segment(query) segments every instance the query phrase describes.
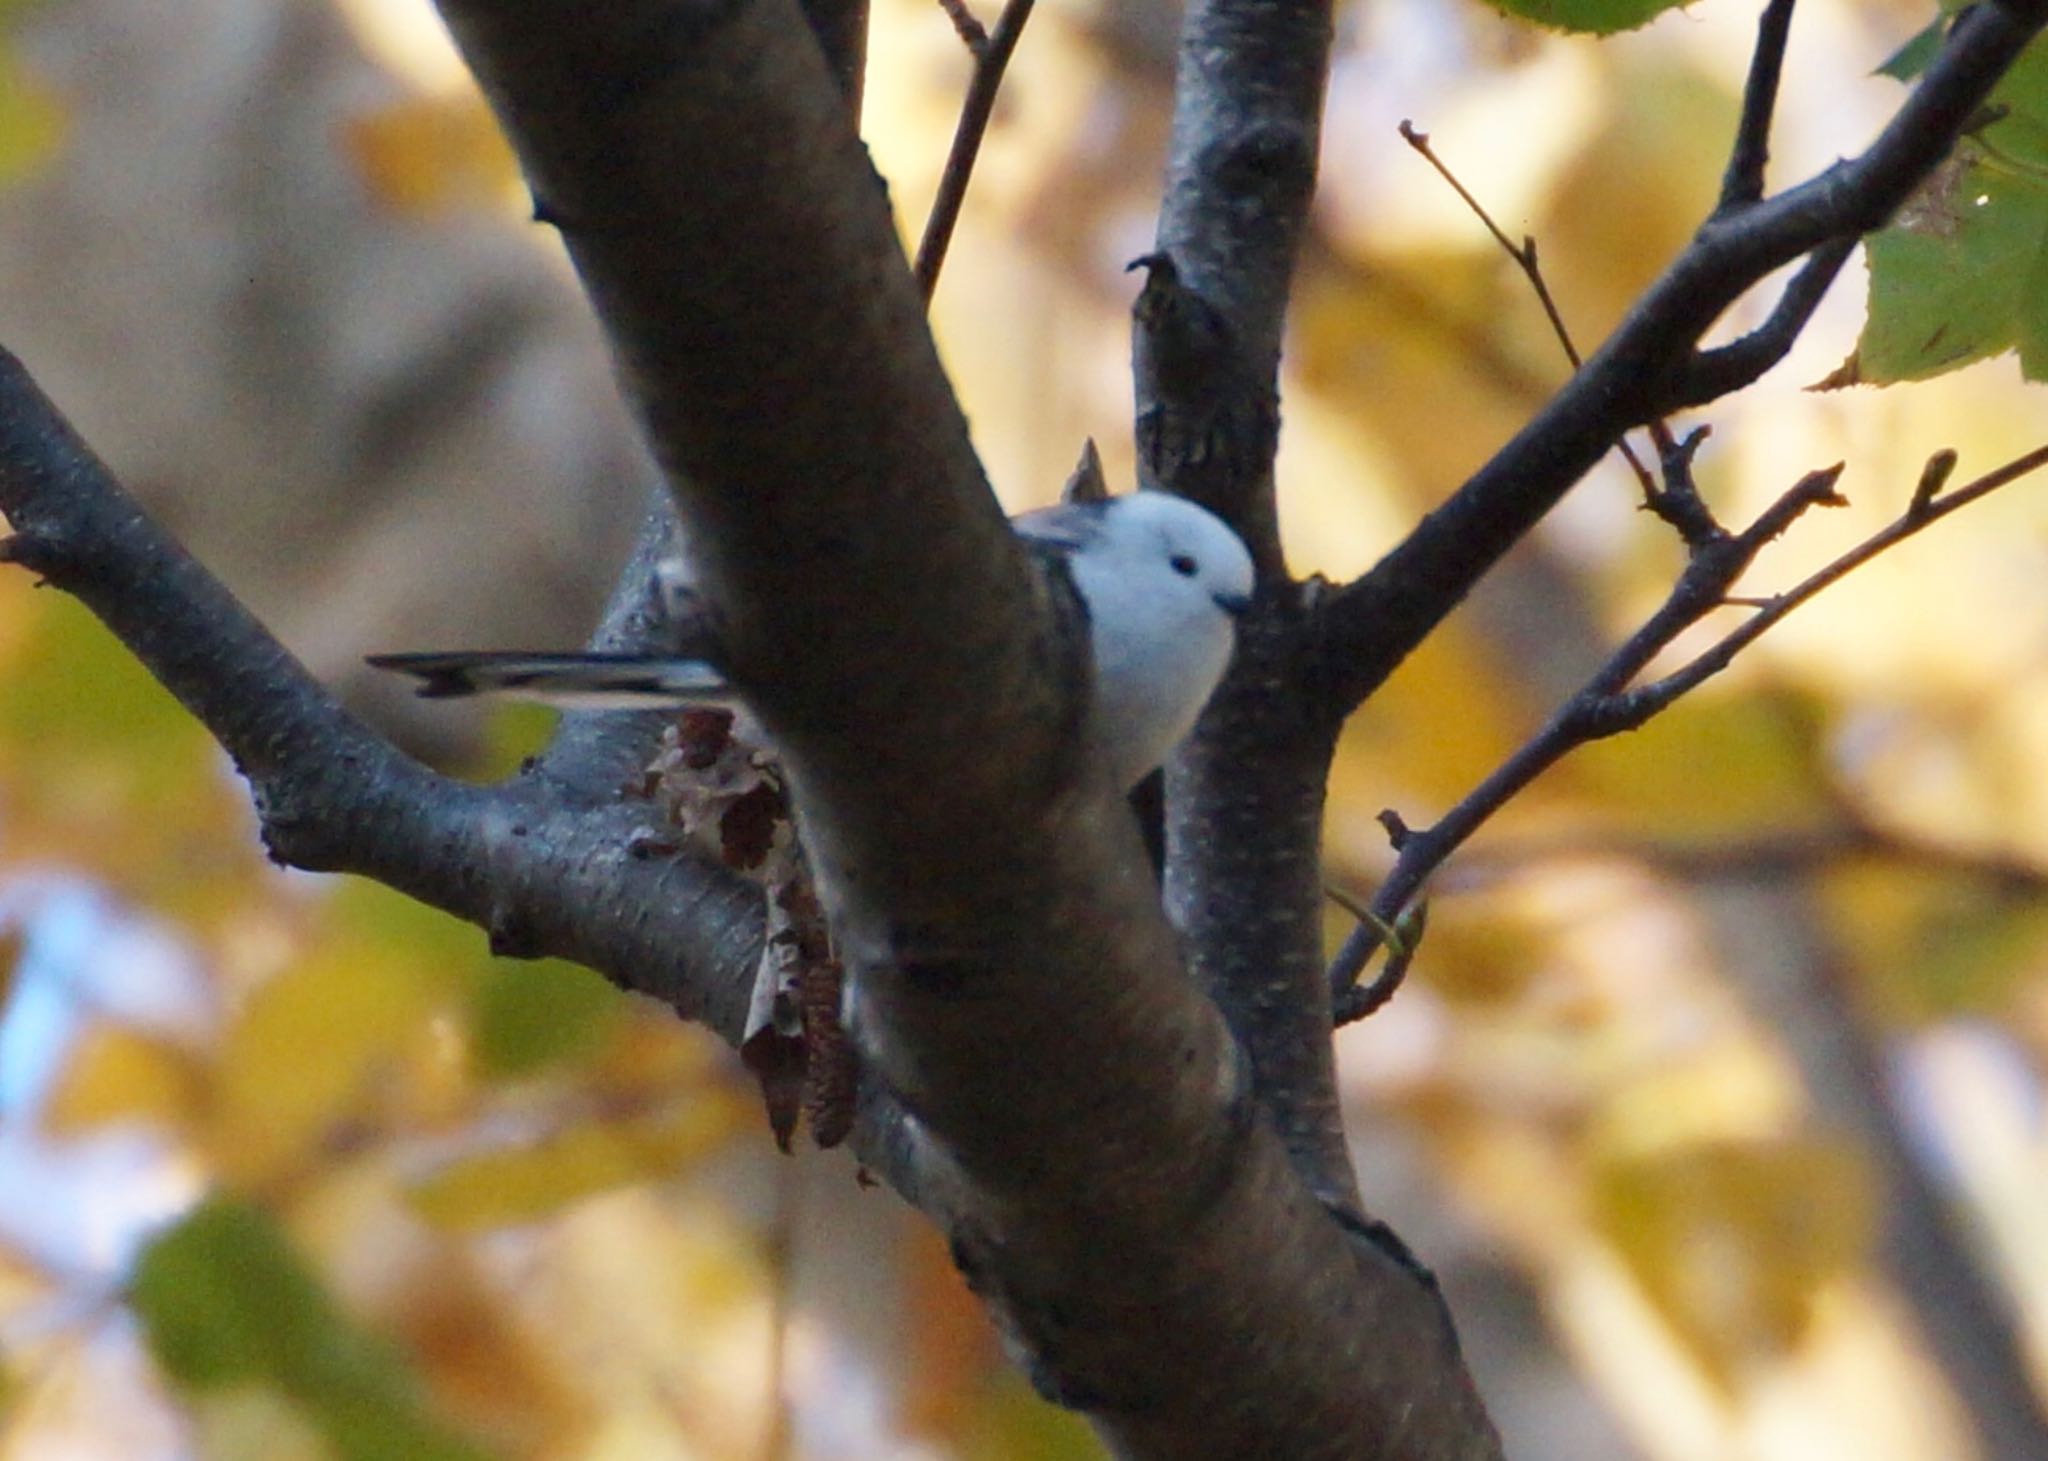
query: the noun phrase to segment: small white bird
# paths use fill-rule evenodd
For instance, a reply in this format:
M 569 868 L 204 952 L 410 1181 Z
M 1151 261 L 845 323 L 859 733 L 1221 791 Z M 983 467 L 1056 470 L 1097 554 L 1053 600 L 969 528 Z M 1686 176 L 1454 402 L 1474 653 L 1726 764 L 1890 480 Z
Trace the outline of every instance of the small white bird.
M 1133 786 L 1158 765 L 1191 728 L 1229 664 L 1236 620 L 1251 603 L 1255 570 L 1243 541 L 1220 518 L 1186 499 L 1156 490 L 1066 504 L 1012 518 L 1016 534 L 1048 570 L 1069 575 L 1089 625 L 1093 681 L 1088 723 L 1094 748 L 1123 788 Z M 425 698 L 497 693 L 585 709 L 639 709 L 729 702 L 744 696 L 704 659 L 602 654 L 536 654 L 488 651 L 370 656 L 371 665 L 417 676 Z

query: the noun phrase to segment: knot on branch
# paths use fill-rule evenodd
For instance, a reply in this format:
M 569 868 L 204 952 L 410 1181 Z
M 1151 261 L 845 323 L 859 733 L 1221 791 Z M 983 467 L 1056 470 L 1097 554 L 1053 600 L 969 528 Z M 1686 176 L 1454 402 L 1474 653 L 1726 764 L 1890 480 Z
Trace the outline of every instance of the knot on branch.
M 1281 226 L 1281 222 L 1299 217 L 1313 188 L 1315 159 L 1313 139 L 1299 127 L 1272 120 L 1233 132 L 1204 150 L 1195 168 L 1196 175 L 1213 178 L 1221 195 L 1232 200 L 1233 208 L 1242 222 L 1253 225 Z
M 253 776 L 239 754 L 233 757 L 237 772 L 248 780 L 253 808 L 258 818 L 258 831 L 266 856 L 276 865 L 310 872 L 341 871 L 329 833 L 329 819 L 313 795 L 296 779 Z
M 1724 534 L 1697 489 L 1692 467 L 1699 451 L 1710 434 L 1711 428 L 1702 425 L 1676 440 L 1667 440 L 1660 459 L 1662 486 L 1648 489 L 1643 506 L 1673 528 L 1687 547 L 1697 552 Z
M 39 584 L 61 584 L 60 579 L 68 558 L 60 543 L 45 533 L 33 533 L 23 530 L 0 539 L 0 564 L 11 564 L 24 568 L 36 576 Z
M 1234 504 L 1268 470 L 1277 447 L 1279 417 L 1276 385 L 1253 368 L 1239 336 L 1221 310 L 1184 282 L 1170 254 L 1153 253 L 1134 260 L 1129 267 L 1148 269 L 1148 278 L 1134 305 L 1134 371 L 1140 408 L 1135 422 L 1141 486 L 1166 487 L 1235 519 Z

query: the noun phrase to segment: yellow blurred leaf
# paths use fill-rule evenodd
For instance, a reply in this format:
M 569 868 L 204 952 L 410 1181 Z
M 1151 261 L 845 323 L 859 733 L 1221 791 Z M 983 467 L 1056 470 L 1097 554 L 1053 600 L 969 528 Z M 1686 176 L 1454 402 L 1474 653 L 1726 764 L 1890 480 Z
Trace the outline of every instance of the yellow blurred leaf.
M 520 184 L 518 164 L 481 95 L 470 89 L 448 95 L 411 97 L 350 121 L 344 135 L 346 150 L 365 185 L 378 201 L 398 212 L 416 215 L 498 203 Z
M 554 1134 L 533 1147 L 493 1150 L 459 1158 L 411 1187 L 408 1197 L 424 1218 L 443 1227 L 457 1229 L 490 1228 L 540 1219 L 595 1193 L 633 1183 L 676 1175 L 724 1146 L 737 1133 L 751 1128 L 751 1108 L 735 1094 L 716 1087 L 692 1092 L 660 1113 L 628 1120 L 576 1126 Z
M 225 1178 L 232 1184 L 251 1184 L 303 1157 L 351 1121 L 367 1121 L 417 1103 L 422 1080 L 432 1081 L 436 1064 L 463 1065 L 460 1048 L 448 1052 L 435 1032 L 436 1021 L 454 1006 L 456 992 L 428 966 L 359 944 L 335 940 L 301 964 L 256 989 L 228 1032 L 218 1069 L 218 1091 L 210 1135 L 213 1154 Z
M 1339 836 L 1348 828 L 1351 847 L 1385 848 L 1386 834 L 1372 819 L 1391 796 L 1418 825 L 1464 796 L 1534 729 L 1533 713 L 1471 634 L 1455 621 L 1436 632 L 1405 661 L 1398 672 L 1373 698 L 1368 711 L 1348 725 L 1332 770 L 1329 793 Z
M 1804 1097 L 1780 1050 L 1752 1039 L 1724 1038 L 1697 1042 L 1683 1052 L 1641 1065 L 1641 1051 L 1632 1052 L 1637 1065 L 1631 1078 L 1611 1090 L 1596 1113 L 1586 1139 L 1595 1150 L 1639 1159 L 1654 1151 L 1695 1150 L 1705 1144 L 1771 1138 L 1796 1119 Z
M 1867 1255 L 1878 1216 L 1873 1182 L 1860 1155 L 1844 1145 L 1810 1139 L 1705 1145 L 1634 1160 L 1614 1160 L 1595 1173 L 1593 1193 L 1594 1226 L 1621 1256 L 1650 1300 L 1718 1383 L 1730 1384 L 1752 1365 L 1796 1348 L 1805 1335 L 1822 1285 L 1851 1271 Z
M 1617 50 L 1593 48 L 1613 102 L 1599 129 L 1564 172 L 1535 221 L 1546 279 L 1582 349 L 1604 338 L 1690 235 L 1711 206 L 1738 100 L 1722 82 L 1702 74 L 1694 58 L 1635 65 L 1619 63 Z M 1644 171 L 1657 168 L 1657 186 L 1644 186 Z M 1537 315 L 1525 308 L 1524 322 Z
M 214 905 L 265 874 L 260 850 L 249 833 L 246 793 L 225 774 L 218 751 L 197 723 L 80 604 L 58 593 L 32 591 L 26 574 L 0 573 L 0 783 L 7 791 L 9 857 L 15 861 L 43 860 L 78 866 L 126 891 L 159 902 L 191 895 Z
M 117 1025 L 102 1023 L 91 1028 L 78 1043 L 58 1079 L 44 1112 L 49 1131 L 61 1137 L 114 1121 L 133 1120 L 176 1126 L 191 1120 L 200 1108 L 206 1082 L 206 1069 L 191 1054 L 163 1040 Z
M 1007 1458 L 1030 1457 L 1037 1461 L 1096 1461 L 1109 1455 L 1102 1442 L 1079 1414 L 1045 1402 L 1015 1370 L 1004 1370 L 992 1375 L 962 1433 L 958 1453 L 965 1461 L 1003 1461 Z
M 33 176 L 54 158 L 64 142 L 69 129 L 70 116 L 66 100 L 22 64 L 10 44 L 0 43 L 0 187 Z
M 1818 816 L 1826 809 L 1819 785 L 1823 756 L 1816 746 L 1814 730 L 1796 706 L 1777 696 L 1734 696 L 1710 690 L 1678 702 L 1639 729 L 1575 751 L 1563 765 L 1578 790 L 1591 793 L 1628 820 L 1630 828 L 1700 837 L 1735 831 L 1778 830 Z
M 601 1061 L 589 1068 L 588 1077 L 596 1090 L 611 1099 L 626 1100 L 704 1082 L 732 1071 L 728 1052 L 707 1029 L 677 1020 L 671 1010 L 645 998 L 624 1001 L 625 1015 L 611 1035 Z
M 1921 865 L 1876 863 L 1835 868 L 1822 886 L 1835 935 L 1853 957 L 1859 976 L 1854 991 L 1869 1015 L 1883 1028 L 1916 1027 L 1943 1016 L 2003 1012 L 2032 979 L 2048 946 L 2048 910 L 1961 868 L 1942 873 Z
M 506 1297 L 486 1287 L 458 1241 L 442 1240 L 420 1254 L 419 1266 L 404 1284 L 399 1307 L 388 1321 L 432 1390 L 436 1406 L 467 1433 L 502 1456 L 576 1455 L 594 1420 L 588 1396 L 570 1382 L 556 1356 L 542 1346 Z
M 1468 251 L 1346 257 L 1332 250 L 1307 256 L 1293 307 L 1288 361 L 1289 421 L 1305 420 L 1316 440 L 1284 444 L 1280 465 L 1288 494 L 1347 495 L 1383 484 L 1402 486 L 1405 499 L 1374 504 L 1368 509 L 1387 520 L 1367 538 L 1342 544 L 1364 561 L 1331 565 L 1333 573 L 1357 572 L 1412 523 L 1414 513 L 1468 474 L 1519 427 L 1569 370 L 1550 341 L 1519 351 L 1501 337 L 1501 324 L 1521 303 L 1519 276 L 1509 279 L 1497 257 Z M 1320 567 L 1335 545 L 1290 542 Z M 1352 456 L 1353 469 L 1338 474 L 1309 464 L 1341 459 Z

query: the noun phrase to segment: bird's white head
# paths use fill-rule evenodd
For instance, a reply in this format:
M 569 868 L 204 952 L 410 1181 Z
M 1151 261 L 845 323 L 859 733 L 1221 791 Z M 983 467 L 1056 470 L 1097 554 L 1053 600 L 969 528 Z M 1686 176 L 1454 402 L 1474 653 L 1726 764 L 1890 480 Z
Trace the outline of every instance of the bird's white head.
M 1069 562 L 1091 618 L 1097 739 L 1123 785 L 1132 784 L 1157 765 L 1191 728 L 1226 669 L 1233 650 L 1235 622 L 1251 603 L 1255 576 L 1251 556 L 1239 536 L 1218 517 L 1192 502 L 1164 492 L 1142 491 L 1100 503 L 1093 537 Z

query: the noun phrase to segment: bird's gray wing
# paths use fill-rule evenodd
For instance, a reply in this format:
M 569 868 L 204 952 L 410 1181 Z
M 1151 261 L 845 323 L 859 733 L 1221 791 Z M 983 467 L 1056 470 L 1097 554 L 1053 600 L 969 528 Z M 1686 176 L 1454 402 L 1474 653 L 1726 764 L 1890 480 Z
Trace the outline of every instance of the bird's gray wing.
M 1089 501 L 1056 505 L 1018 515 L 1010 520 L 1013 530 L 1028 544 L 1068 553 L 1080 551 L 1100 537 L 1106 502 Z

